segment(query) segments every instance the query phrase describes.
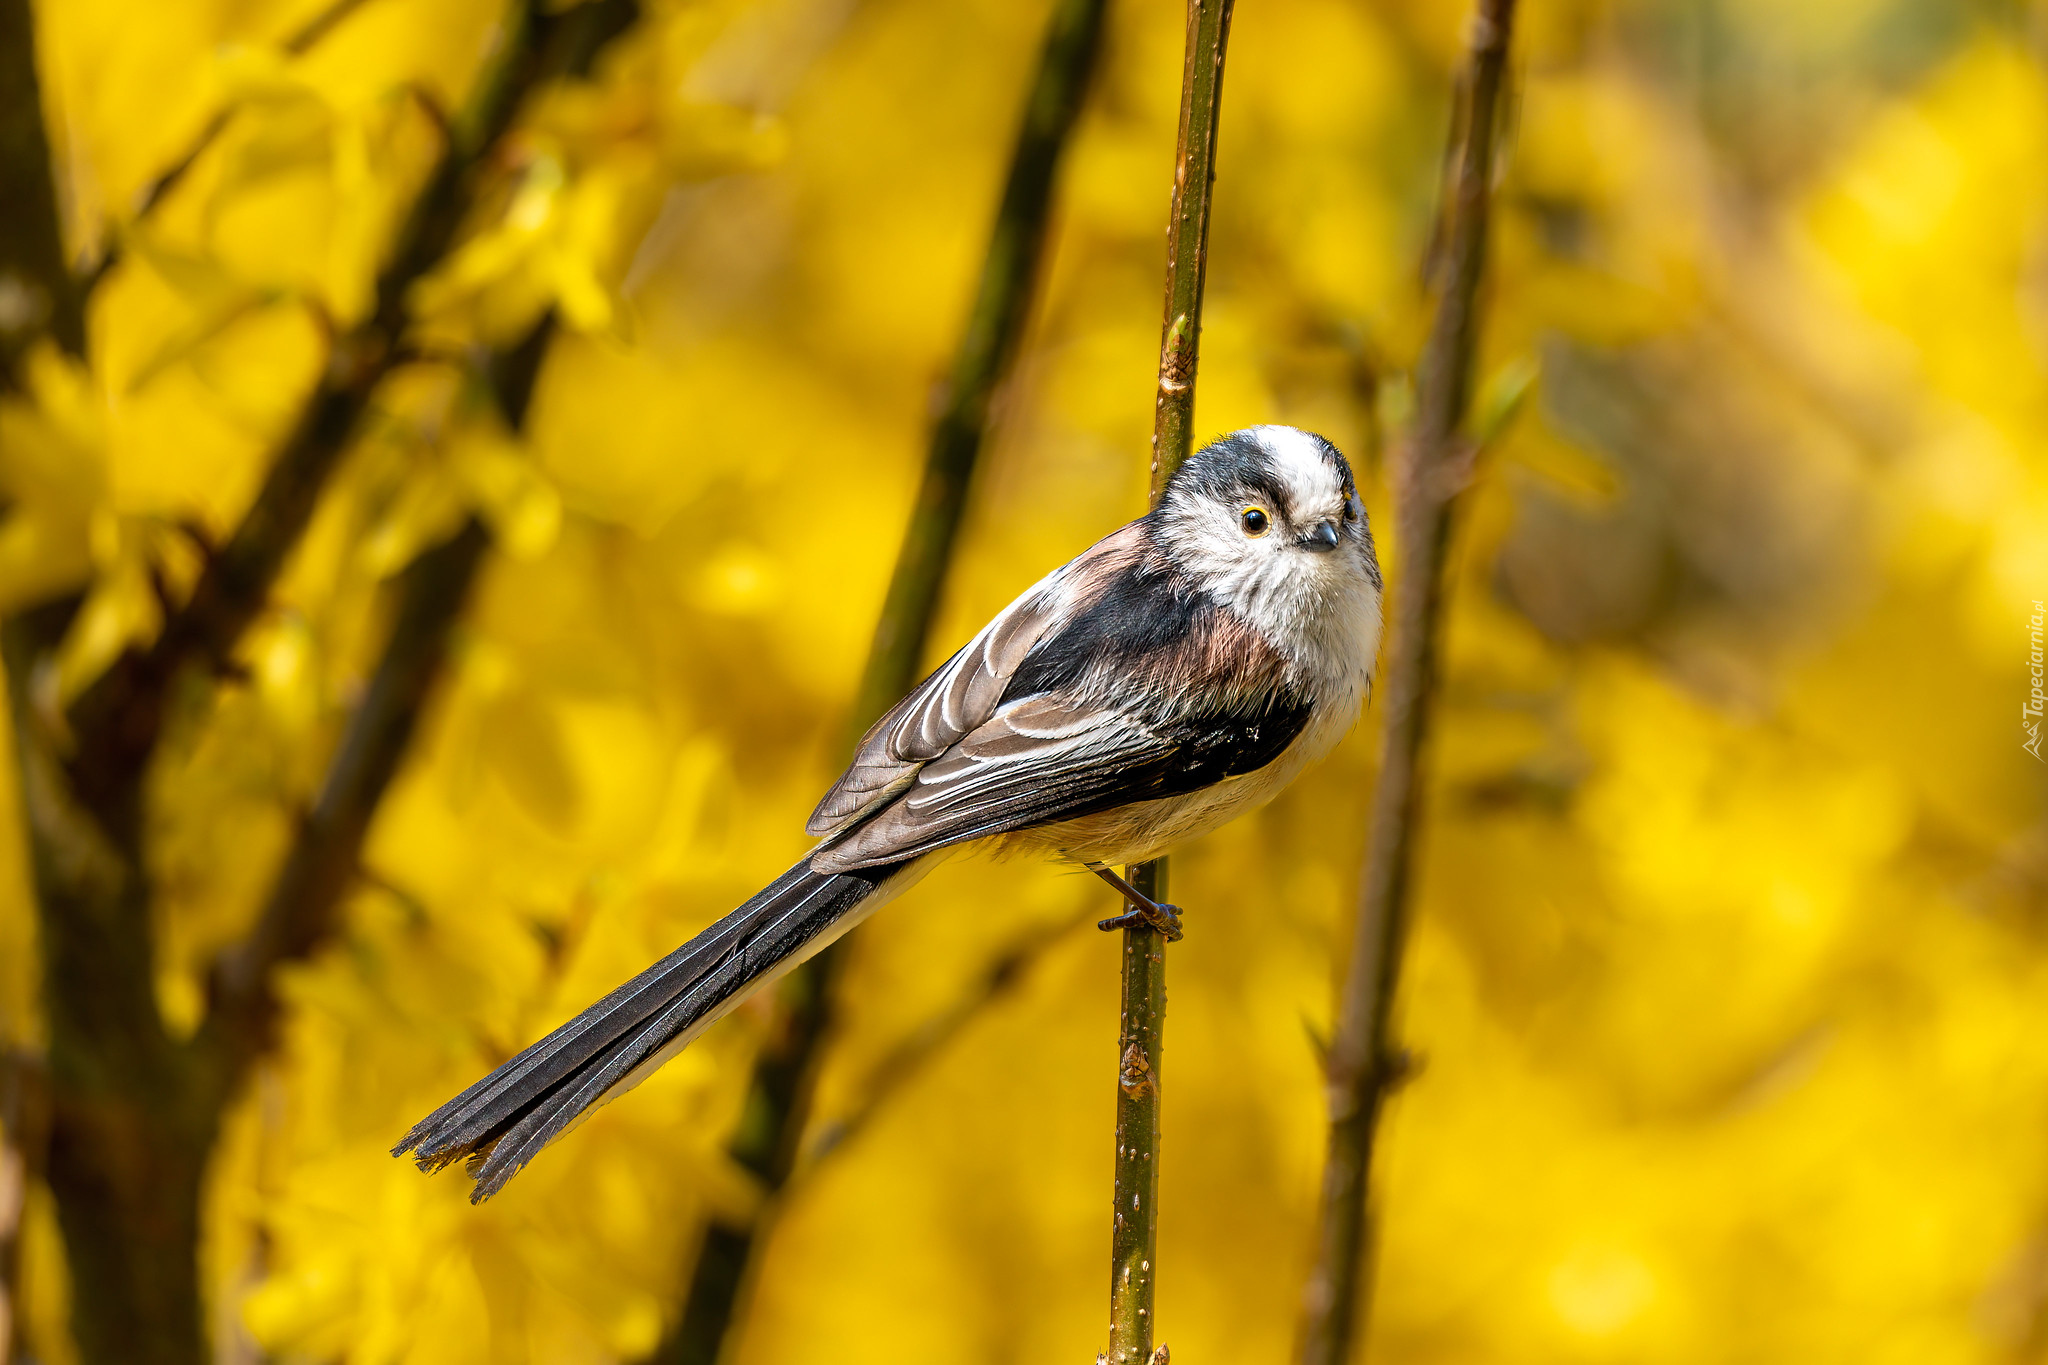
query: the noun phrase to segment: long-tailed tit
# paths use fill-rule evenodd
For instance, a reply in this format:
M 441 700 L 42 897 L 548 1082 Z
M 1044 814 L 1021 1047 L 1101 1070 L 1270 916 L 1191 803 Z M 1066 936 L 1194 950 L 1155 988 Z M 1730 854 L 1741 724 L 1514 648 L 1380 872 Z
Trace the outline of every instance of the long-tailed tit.
M 425 1118 L 397 1146 L 430 1171 L 467 1156 L 477 1201 L 489 1196 L 589 1111 L 637 1083 L 745 997 L 823 947 L 912 884 L 949 852 L 967 844 L 1065 859 L 1118 882 L 1106 865 L 1143 861 L 1265 802 L 1352 727 L 1368 691 L 1381 627 L 1381 576 L 1369 527 L 1347 461 L 1327 439 L 1286 426 L 1239 431 L 1200 450 L 1173 475 L 1158 506 L 1032 586 L 874 726 L 808 823 L 819 843 L 752 899 Z M 1177 934 L 1172 908 L 1144 904 L 1136 913 Z

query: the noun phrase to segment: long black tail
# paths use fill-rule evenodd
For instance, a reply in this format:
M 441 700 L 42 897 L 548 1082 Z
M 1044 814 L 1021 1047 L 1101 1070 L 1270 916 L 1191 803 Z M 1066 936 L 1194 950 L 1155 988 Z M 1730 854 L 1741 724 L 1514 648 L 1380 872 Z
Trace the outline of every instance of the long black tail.
M 873 909 L 911 881 L 911 862 L 834 874 L 814 873 L 805 858 L 736 910 L 442 1106 L 409 1131 L 392 1154 L 413 1153 L 422 1170 L 434 1171 L 465 1157 L 475 1182 L 472 1203 L 496 1193 L 544 1147 L 589 1111 L 639 1081 L 757 987 L 824 945 L 856 915 Z

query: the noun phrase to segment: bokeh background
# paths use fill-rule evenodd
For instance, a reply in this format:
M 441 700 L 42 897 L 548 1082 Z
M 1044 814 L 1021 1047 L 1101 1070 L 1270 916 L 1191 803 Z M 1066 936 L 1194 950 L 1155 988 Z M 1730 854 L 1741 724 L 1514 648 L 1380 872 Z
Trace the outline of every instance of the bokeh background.
M 2048 771 L 2023 749 L 2030 619 L 2048 593 L 2048 107 L 2042 11 L 1986 0 L 1525 0 L 1475 422 L 1487 446 L 1459 531 L 1402 1032 L 1423 1066 L 1390 1111 L 1370 1352 L 1378 1361 L 2032 1362 L 2048 1348 Z M 551 1151 L 486 1207 L 385 1153 L 421 1112 L 726 910 L 792 859 L 832 762 L 916 479 L 933 388 L 960 330 L 1047 8 L 1041 0 L 659 0 L 587 83 L 537 115 L 517 189 L 417 300 L 447 345 L 496 336 L 549 305 L 562 317 L 522 436 L 477 419 L 430 355 L 388 384 L 229 686 L 151 779 L 162 1013 L 195 1027 L 210 956 L 244 930 L 371 662 L 383 583 L 479 507 L 497 542 L 414 751 L 377 818 L 340 941 L 289 973 L 287 1039 L 231 1114 L 209 1187 L 205 1266 L 224 1360 L 592 1363 L 643 1359 L 675 1322 L 705 1219 L 747 1217 L 757 1193 L 723 1153 L 770 1011 L 745 1010 Z M 302 55 L 281 50 L 311 0 L 38 3 L 38 63 L 72 252 L 125 251 L 92 300 L 89 365 L 39 352 L 32 391 L 0 405 L 0 612 L 91 582 L 62 683 L 73 690 L 157 621 L 147 573 L 180 522 L 230 529 L 324 358 L 323 319 L 360 316 L 375 263 L 432 141 L 414 86 L 458 105 L 502 18 L 494 0 L 368 0 Z M 1103 1343 L 1118 953 L 1099 884 L 1049 867 L 955 863 L 854 936 L 820 1117 L 866 1116 L 794 1185 L 737 1342 L 741 1362 L 1087 1361 Z M 1351 454 L 1384 522 L 1386 453 L 1401 440 L 1465 6 L 1430 0 L 1244 0 L 1228 60 L 1197 424 L 1205 434 L 1277 420 L 1322 430 Z M 1191 932 L 1172 952 L 1159 1306 L 1176 1361 L 1283 1361 L 1307 1264 L 1324 1120 L 1316 1066 L 1350 921 L 1374 751 L 1371 715 L 1337 755 L 1273 804 L 1176 859 Z M 1021 588 L 1142 508 L 1183 18 L 1177 0 L 1114 0 L 1102 69 L 1063 172 L 1054 240 L 1019 368 L 1000 400 L 934 647 L 943 655 Z M 7 1162 L 0 1209 L 23 1248 L 9 1309 L 34 1360 L 68 1361 L 63 1261 L 49 1199 Z M 11 763 L 0 786 L 0 1035 L 40 1046 L 33 920 Z M 144 224 L 129 206 L 226 109 L 224 132 Z M 935 1018 L 959 1021 L 908 1073 L 889 1060 Z M 1033 943 L 1009 986 L 978 1002 L 990 962 Z

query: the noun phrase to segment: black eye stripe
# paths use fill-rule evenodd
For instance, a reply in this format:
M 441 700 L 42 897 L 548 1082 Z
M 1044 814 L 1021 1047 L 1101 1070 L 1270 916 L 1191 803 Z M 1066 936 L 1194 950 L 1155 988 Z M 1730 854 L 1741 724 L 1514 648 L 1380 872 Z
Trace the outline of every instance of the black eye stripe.
M 1242 480 L 1247 505 L 1258 505 L 1266 509 L 1285 510 L 1292 504 L 1287 492 L 1277 480 L 1264 477 L 1253 477 Z
M 1296 514 L 1279 467 L 1281 460 L 1252 429 L 1231 433 L 1202 447 L 1174 474 L 1170 489 L 1179 496 L 1242 506 L 1256 504 L 1272 510 L 1284 520 Z M 1338 449 L 1325 438 L 1305 431 L 1293 434 L 1311 441 L 1346 497 L 1357 489 L 1351 468 Z

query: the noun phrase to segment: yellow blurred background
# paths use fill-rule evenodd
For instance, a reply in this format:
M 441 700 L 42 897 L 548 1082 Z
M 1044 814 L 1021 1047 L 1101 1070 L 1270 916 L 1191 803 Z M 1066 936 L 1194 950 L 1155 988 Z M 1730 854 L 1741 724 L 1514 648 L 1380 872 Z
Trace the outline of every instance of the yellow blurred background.
M 2048 13 L 1985 0 L 1524 0 L 1475 421 L 1487 447 L 1459 529 L 1402 1034 L 1424 1065 L 1389 1117 L 1370 1353 L 1376 1362 L 1998 1362 L 2048 1357 L 2048 790 L 2023 728 L 2030 622 L 2048 585 Z M 747 1009 L 546 1154 L 487 1206 L 385 1154 L 414 1118 L 747 896 L 804 848 L 915 486 L 933 389 L 960 331 L 1048 6 L 981 0 L 655 0 L 596 76 L 537 112 L 515 192 L 415 299 L 442 345 L 498 339 L 551 305 L 562 319 L 523 436 L 476 419 L 431 356 L 394 377 L 243 654 L 250 673 L 159 761 L 149 815 L 164 1017 L 195 1028 L 211 955 L 243 932 L 370 665 L 380 586 L 476 507 L 496 545 L 416 747 L 377 817 L 340 941 L 288 974 L 286 1039 L 230 1116 L 209 1186 L 204 1261 L 222 1359 L 374 1363 L 639 1361 L 674 1324 L 705 1218 L 745 1219 L 758 1196 L 723 1152 L 770 1012 Z M 157 620 L 146 569 L 179 522 L 231 529 L 323 360 L 327 327 L 361 316 L 381 250 L 433 144 L 418 90 L 458 106 L 501 20 L 497 0 L 367 0 L 300 56 L 282 50 L 314 0 L 42 0 L 37 50 L 71 250 L 125 249 L 92 301 L 90 366 L 39 352 L 31 392 L 0 405 L 0 613 L 91 582 L 62 685 L 75 690 Z M 793 1187 L 737 1345 L 739 1362 L 1086 1362 L 1103 1343 L 1117 981 L 1100 884 L 1046 867 L 958 862 L 853 937 L 821 1118 L 857 1112 L 902 1042 L 964 1002 L 1011 946 L 1063 929 Z M 1225 82 L 1198 431 L 1283 420 L 1329 434 L 1358 465 L 1389 557 L 1383 453 L 1401 438 L 1465 6 L 1430 0 L 1243 0 Z M 1182 1363 L 1286 1360 L 1307 1264 L 1324 1132 L 1318 1073 L 1360 860 L 1376 716 L 1276 803 L 1177 856 L 1162 1185 L 1160 1333 Z M 1113 0 L 1104 61 L 1061 177 L 1054 239 L 1020 364 L 999 403 L 935 640 L 936 659 L 1040 574 L 1142 509 L 1183 19 L 1178 0 Z M 0 785 L 0 1038 L 40 1045 L 33 916 L 11 762 Z M 35 1360 L 67 1362 L 63 1259 L 47 1194 L 26 1192 L 19 1310 Z M 237 111 L 182 184 L 140 224 L 128 206 L 224 107 Z

